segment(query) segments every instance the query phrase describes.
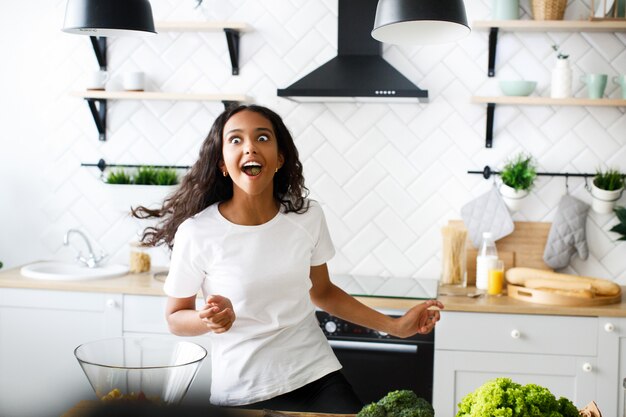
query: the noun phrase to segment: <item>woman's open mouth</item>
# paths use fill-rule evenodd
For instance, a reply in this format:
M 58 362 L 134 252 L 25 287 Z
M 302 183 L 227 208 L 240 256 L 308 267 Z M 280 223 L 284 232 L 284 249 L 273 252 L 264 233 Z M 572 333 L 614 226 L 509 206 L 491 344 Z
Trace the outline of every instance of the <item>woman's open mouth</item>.
M 262 165 L 260 163 L 256 162 L 247 162 L 243 165 L 242 169 L 245 174 L 249 176 L 256 176 L 260 174 L 262 169 Z

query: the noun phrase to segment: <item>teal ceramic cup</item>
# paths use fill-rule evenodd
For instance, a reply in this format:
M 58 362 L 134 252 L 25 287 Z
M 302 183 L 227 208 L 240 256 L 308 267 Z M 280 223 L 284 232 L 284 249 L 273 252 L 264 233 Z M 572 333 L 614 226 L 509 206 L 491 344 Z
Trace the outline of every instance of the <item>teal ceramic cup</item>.
M 613 77 L 612 81 L 614 81 L 612 82 L 621 86 L 621 97 L 626 100 L 626 74 L 621 74 L 621 75 Z
M 492 16 L 493 20 L 512 20 L 519 19 L 519 0 L 492 0 Z
M 580 77 L 581 82 L 585 83 L 587 87 L 588 93 L 588 97 L 591 99 L 599 99 L 603 97 L 607 83 L 608 78 L 608 74 L 585 74 Z

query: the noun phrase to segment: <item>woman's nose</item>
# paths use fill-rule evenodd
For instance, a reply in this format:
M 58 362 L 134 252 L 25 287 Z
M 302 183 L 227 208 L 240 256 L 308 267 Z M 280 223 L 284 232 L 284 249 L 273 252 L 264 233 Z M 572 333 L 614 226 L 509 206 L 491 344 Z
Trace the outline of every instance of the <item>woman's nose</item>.
M 247 154 L 256 153 L 256 150 L 254 142 L 251 141 L 246 143 L 244 149 L 244 153 Z

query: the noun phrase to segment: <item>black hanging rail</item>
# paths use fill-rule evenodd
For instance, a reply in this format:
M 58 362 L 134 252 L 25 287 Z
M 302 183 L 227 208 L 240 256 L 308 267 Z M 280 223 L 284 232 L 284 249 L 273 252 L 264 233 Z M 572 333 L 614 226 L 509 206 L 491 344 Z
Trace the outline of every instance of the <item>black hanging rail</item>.
M 593 177 L 597 175 L 594 173 L 570 173 L 566 172 L 564 173 L 558 172 L 560 173 L 546 172 L 536 172 L 536 176 L 557 176 L 569 178 L 570 177 Z M 485 166 L 482 171 L 467 171 L 468 174 L 482 174 L 485 179 L 489 179 L 491 175 L 500 175 L 501 173 L 500 171 L 496 171 L 492 170 L 489 166 Z
M 96 164 L 92 163 L 81 163 L 81 166 L 88 167 L 98 167 L 102 173 L 107 168 L 112 167 L 135 168 L 147 167 L 158 168 L 181 169 L 188 169 L 192 167 L 190 166 L 164 165 L 137 164 L 107 164 L 102 158 Z

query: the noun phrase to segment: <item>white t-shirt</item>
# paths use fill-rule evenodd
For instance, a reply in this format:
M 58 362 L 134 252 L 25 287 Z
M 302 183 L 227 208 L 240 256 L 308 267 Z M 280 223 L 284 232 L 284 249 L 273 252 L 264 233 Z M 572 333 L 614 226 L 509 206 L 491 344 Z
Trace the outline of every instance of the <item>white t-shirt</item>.
M 211 402 L 218 405 L 243 405 L 265 400 L 301 387 L 341 367 L 318 324 L 309 292 L 311 286 L 310 267 L 326 263 L 335 253 L 321 206 L 310 200 L 310 209 L 302 214 L 280 212 L 267 223 L 257 226 L 244 226 L 231 223 L 220 214 L 217 203 L 212 205 L 180 225 L 176 233 L 169 273 L 163 288 L 168 296 L 182 298 L 193 296 L 201 289 L 205 298 L 209 295 L 220 295 L 230 299 L 237 317 L 231 329 L 223 334 L 210 334 L 212 369 Z

